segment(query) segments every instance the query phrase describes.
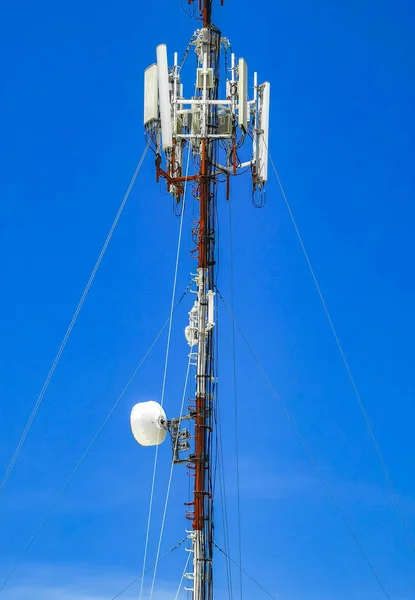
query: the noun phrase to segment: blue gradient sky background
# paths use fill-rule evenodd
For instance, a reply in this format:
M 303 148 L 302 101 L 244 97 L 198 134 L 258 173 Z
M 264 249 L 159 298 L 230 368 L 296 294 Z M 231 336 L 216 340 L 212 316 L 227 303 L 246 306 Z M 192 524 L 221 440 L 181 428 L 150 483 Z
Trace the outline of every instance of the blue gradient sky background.
M 250 2 L 225 0 L 225 8 L 215 5 L 216 22 L 232 41 L 235 52 L 272 82 L 271 150 L 409 524 L 415 533 L 414 378 L 415 288 L 413 279 L 414 179 L 414 9 L 409 0 L 345 2 Z M 164 41 L 181 55 L 195 26 L 180 9 L 180 2 L 73 2 L 64 4 L 43 0 L 5 5 L 0 30 L 2 72 L 0 153 L 2 210 L 0 243 L 3 289 L 0 299 L 0 472 L 4 473 L 144 146 L 142 127 L 142 72 L 155 58 L 155 45 Z M 252 208 L 249 179 L 233 184 L 233 206 L 236 315 L 393 600 L 415 599 L 415 558 L 400 522 L 277 185 L 271 173 L 266 206 L 261 212 Z M 0 575 L 4 578 L 168 315 L 178 227 L 169 198 L 159 193 L 149 155 L 4 494 L 0 499 Z M 242 535 L 245 567 L 281 600 L 377 600 L 384 596 L 242 342 L 237 339 L 241 452 Z M 160 397 L 165 342 L 162 338 L 2 594 L 4 599 L 108 600 L 141 571 L 153 452 L 138 448 L 129 432 L 129 410 L 136 401 Z M 220 375 L 232 549 L 237 555 L 235 465 L 229 319 L 223 310 L 220 325 Z M 166 401 L 170 415 L 178 409 L 186 366 L 186 346 L 182 333 L 191 299 L 185 299 L 175 317 Z M 184 497 L 187 485 L 185 472 L 176 472 L 162 553 L 184 537 Z M 160 566 L 157 600 L 174 597 L 186 554 L 179 549 Z M 229 298 L 229 210 L 222 196 L 220 204 L 221 290 Z M 152 562 L 169 464 L 169 447 L 161 448 L 150 556 Z M 186 288 L 190 267 L 190 238 L 186 232 L 177 293 Z M 225 564 L 217 556 L 218 598 L 225 597 Z M 261 598 L 260 592 L 247 581 L 245 598 Z M 221 523 L 216 538 L 223 544 Z

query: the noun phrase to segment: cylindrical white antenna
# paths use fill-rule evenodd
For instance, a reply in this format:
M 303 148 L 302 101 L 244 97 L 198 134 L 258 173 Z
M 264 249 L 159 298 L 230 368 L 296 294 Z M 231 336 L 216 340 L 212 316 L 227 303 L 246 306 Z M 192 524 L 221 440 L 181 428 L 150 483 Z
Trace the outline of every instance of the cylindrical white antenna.
M 159 112 L 158 105 L 158 69 L 156 64 L 153 64 L 145 70 L 144 85 L 144 124 L 147 125 L 150 123 L 157 121 Z
M 240 57 L 238 67 L 238 122 L 239 126 L 246 130 L 248 121 L 248 106 L 247 102 L 248 90 L 248 70 L 246 61 Z
M 163 150 L 166 150 L 172 147 L 172 133 L 171 110 L 169 91 L 169 81 L 167 57 L 167 49 L 165 44 L 160 44 L 157 48 L 158 83 L 159 91 L 160 118 L 161 120 L 162 146 Z
M 257 100 L 257 95 L 258 77 L 258 73 L 256 72 L 254 72 L 254 99 L 255 103 Z
M 257 181 L 260 186 L 267 182 L 268 176 L 268 153 L 269 131 L 270 92 L 270 82 L 266 82 L 260 86 L 260 91 L 258 105 L 258 144 L 257 167 Z
M 207 294 L 208 302 L 208 326 L 212 328 L 215 324 L 214 317 L 215 319 L 214 312 L 214 302 L 215 292 L 210 290 Z

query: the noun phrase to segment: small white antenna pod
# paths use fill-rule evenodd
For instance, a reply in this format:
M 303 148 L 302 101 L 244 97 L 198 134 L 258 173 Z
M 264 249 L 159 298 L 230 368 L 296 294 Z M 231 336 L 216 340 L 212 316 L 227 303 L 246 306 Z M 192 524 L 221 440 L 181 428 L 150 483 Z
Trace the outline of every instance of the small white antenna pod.
M 161 405 L 155 401 L 148 401 L 136 404 L 132 409 L 130 417 L 131 430 L 136 441 L 143 446 L 153 446 L 161 444 L 164 440 L 167 434 L 166 421 L 167 421 L 165 412 Z

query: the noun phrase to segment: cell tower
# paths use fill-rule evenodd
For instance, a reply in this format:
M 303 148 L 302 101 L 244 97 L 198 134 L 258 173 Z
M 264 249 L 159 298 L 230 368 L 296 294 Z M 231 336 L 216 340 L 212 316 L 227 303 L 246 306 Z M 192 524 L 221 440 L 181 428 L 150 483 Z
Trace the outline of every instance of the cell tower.
M 198 202 L 198 216 L 193 232 L 195 244 L 194 255 L 197 259 L 197 274 L 194 278 L 196 299 L 189 313 L 189 322 L 185 332 L 195 370 L 196 384 L 195 398 L 186 415 L 168 421 L 162 407 L 155 402 L 141 403 L 134 407 L 131 417 L 132 430 L 138 442 L 147 446 L 162 443 L 169 429 L 173 442 L 173 459 L 176 464 L 185 463 L 194 477 L 193 498 L 187 515 L 192 524 L 193 571 L 187 577 L 192 580 L 193 600 L 213 600 L 212 571 L 213 533 L 212 510 L 212 437 L 215 396 L 214 333 L 215 327 L 215 228 L 217 187 L 221 181 L 226 185 L 226 198 L 230 196 L 230 178 L 243 170 L 251 170 L 253 193 L 262 194 L 267 179 L 270 85 L 267 81 L 259 86 L 254 72 L 252 100 L 248 99 L 248 67 L 243 57 L 236 61 L 229 42 L 211 21 L 212 0 L 198 0 L 197 14 L 204 25 L 193 34 L 186 56 L 193 46 L 197 61 L 193 95 L 186 98 L 181 80 L 182 65 L 178 65 L 178 53 L 174 54 L 173 66 L 169 68 L 167 50 L 164 44 L 157 46 L 157 62 L 145 70 L 144 129 L 156 154 L 156 180 L 164 179 L 176 205 L 180 207 L 186 186 L 191 185 Z M 240 147 L 248 140 L 252 146 L 252 157 L 244 163 L 239 160 Z M 220 85 L 220 56 L 230 60 L 225 83 Z M 185 148 L 194 156 L 189 163 L 194 172 L 189 172 L 183 160 Z M 188 429 L 182 427 L 183 421 L 189 422 Z M 188 0 L 190 6 L 196 0 Z

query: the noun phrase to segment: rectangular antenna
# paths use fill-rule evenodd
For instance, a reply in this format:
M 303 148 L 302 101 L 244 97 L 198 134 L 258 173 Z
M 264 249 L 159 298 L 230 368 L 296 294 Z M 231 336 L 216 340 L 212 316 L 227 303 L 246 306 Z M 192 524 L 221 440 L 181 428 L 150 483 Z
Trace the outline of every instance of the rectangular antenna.
M 239 126 L 246 130 L 248 121 L 248 105 L 247 101 L 248 97 L 248 70 L 246 61 L 241 57 L 238 64 L 238 122 Z
M 172 129 L 171 110 L 169 84 L 169 79 L 167 57 L 167 49 L 165 43 L 157 46 L 156 50 L 157 54 L 158 80 L 159 101 L 161 125 L 162 143 L 163 150 L 166 150 L 172 147 Z
M 215 292 L 211 290 L 207 292 L 208 306 L 208 328 L 212 328 L 215 324 L 215 303 L 214 305 Z
M 259 185 L 263 184 L 267 181 L 268 171 L 268 151 L 269 129 L 270 92 L 270 82 L 266 82 L 258 87 L 258 144 L 257 167 L 257 180 Z
M 213 89 L 214 85 L 214 81 L 213 70 L 212 68 L 207 68 L 206 71 L 206 88 L 209 89 Z M 204 74 L 205 70 L 201 68 L 197 68 L 197 74 L 196 87 L 199 89 L 203 89 L 204 85 Z
M 144 73 L 144 124 L 145 126 L 158 119 L 158 71 L 157 64 L 153 64 L 146 69 Z
M 196 104 L 192 104 L 191 109 L 191 134 L 194 136 L 200 136 L 201 134 L 201 110 L 200 105 Z

